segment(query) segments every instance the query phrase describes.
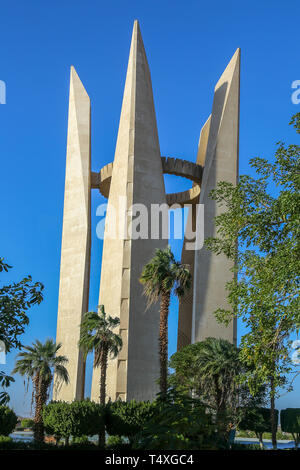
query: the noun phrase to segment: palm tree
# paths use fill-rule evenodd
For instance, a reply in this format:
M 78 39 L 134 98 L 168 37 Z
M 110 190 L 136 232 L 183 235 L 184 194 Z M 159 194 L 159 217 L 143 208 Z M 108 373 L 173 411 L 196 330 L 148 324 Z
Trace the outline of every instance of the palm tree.
M 168 316 L 171 293 L 174 293 L 178 298 L 183 296 L 191 286 L 191 274 L 187 266 L 176 261 L 170 247 L 163 250 L 157 249 L 154 256 L 144 267 L 139 281 L 144 285 L 144 293 L 148 299 L 148 306 L 155 302 L 161 297 L 160 316 L 159 343 L 160 369 L 160 390 L 164 395 L 167 391 L 167 375 L 168 353 Z
M 64 356 L 56 354 L 61 347 L 61 344 L 57 344 L 51 339 L 47 339 L 44 344 L 37 340 L 30 346 L 24 346 L 23 351 L 18 354 L 17 359 L 13 373 L 18 373 L 32 380 L 33 386 L 33 393 L 32 398 L 35 402 L 34 431 L 34 438 L 36 442 L 43 442 L 44 430 L 42 418 L 42 410 L 47 401 L 54 374 L 57 376 L 57 385 L 64 383 L 69 383 L 69 377 L 68 372 L 65 366 L 69 360 Z
M 202 397 L 207 399 L 216 412 L 217 419 L 223 415 L 227 407 L 232 404 L 236 397 L 237 387 L 236 378 L 242 371 L 242 365 L 239 356 L 239 350 L 235 345 L 224 339 L 220 338 L 214 338 L 210 337 L 200 343 L 198 353 L 196 358 L 196 362 L 198 373 L 199 386 Z
M 101 371 L 100 378 L 100 402 L 103 406 L 105 403 L 106 389 L 106 379 L 107 363 L 109 354 L 113 358 L 117 356 L 122 347 L 122 340 L 120 336 L 112 331 L 115 328 L 120 324 L 119 318 L 115 317 L 107 316 L 103 305 L 100 305 L 98 314 L 92 311 L 85 314 L 81 325 L 81 333 L 79 342 L 79 346 L 84 352 L 85 356 L 90 352 L 94 351 L 94 367 L 100 367 Z

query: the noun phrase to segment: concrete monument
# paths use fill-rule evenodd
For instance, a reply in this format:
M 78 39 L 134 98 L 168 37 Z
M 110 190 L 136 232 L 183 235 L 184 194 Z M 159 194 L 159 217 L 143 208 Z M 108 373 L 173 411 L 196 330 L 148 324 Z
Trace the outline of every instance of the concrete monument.
M 142 237 L 136 237 L 133 228 L 139 214 L 133 212 L 132 206 L 150 214 L 154 205 L 166 210 L 175 204 L 180 207 L 190 203 L 189 222 L 195 229 L 198 218 L 196 208 L 198 203 L 204 204 L 204 237 L 215 234 L 214 217 L 219 213 L 216 205 L 209 197 L 209 193 L 221 179 L 236 183 L 238 170 L 239 84 L 240 50 L 237 50 L 216 86 L 212 113 L 201 131 L 196 162 L 161 156 L 149 68 L 138 22 L 134 21 L 133 31 L 114 161 L 97 172 L 91 172 L 90 139 L 90 100 L 74 69 L 71 69 L 67 155 L 57 333 L 57 341 L 62 343 L 61 353 L 69 358 L 70 383 L 56 390 L 55 399 L 70 401 L 83 398 L 85 369 L 83 357 L 78 348 L 81 320 L 88 307 L 90 259 L 90 189 L 98 189 L 108 200 L 104 237 L 99 299 L 99 305 L 104 304 L 107 313 L 120 318 L 119 333 L 123 340 L 123 348 L 115 359 L 109 359 L 107 374 L 107 398 L 127 400 L 153 400 L 158 390 L 157 379 L 159 375 L 158 336 L 159 328 L 159 304 L 153 305 L 148 309 L 139 279 L 143 267 L 152 257 L 156 248 L 165 248 L 169 242 L 160 230 L 159 236 L 153 236 L 153 221 L 150 216 Z M 232 277 L 231 265 L 226 259 L 211 254 L 204 249 L 189 249 L 189 241 L 185 238 L 182 253 L 182 261 L 190 265 L 193 276 L 193 287 L 189 295 L 179 304 L 178 348 L 209 336 L 223 337 L 235 343 L 236 333 L 234 323 L 226 328 L 217 324 L 213 315 L 214 310 L 226 305 L 225 283 Z M 190 179 L 193 184 L 190 190 L 166 195 L 163 173 L 172 174 Z M 99 401 L 100 370 L 93 369 L 91 399 Z M 117 234 L 113 216 L 118 213 Z

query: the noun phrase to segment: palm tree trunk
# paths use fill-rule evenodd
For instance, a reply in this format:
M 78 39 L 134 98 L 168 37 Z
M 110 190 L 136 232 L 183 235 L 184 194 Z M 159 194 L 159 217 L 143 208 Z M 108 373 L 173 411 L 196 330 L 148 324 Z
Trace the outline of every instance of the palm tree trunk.
M 101 353 L 101 362 L 100 366 L 101 370 L 100 379 L 100 403 L 101 405 L 105 405 L 106 391 L 106 381 L 107 363 L 107 359 L 108 353 L 107 348 L 103 347 L 103 349 Z
M 100 404 L 105 407 L 106 389 L 106 381 L 107 363 L 108 351 L 106 347 L 103 347 L 102 352 L 101 350 L 101 355 L 100 370 L 101 368 L 100 377 Z M 98 446 L 102 448 L 106 447 L 105 446 L 105 424 L 104 424 L 98 435 Z
M 34 376 L 33 381 L 34 391 L 35 405 L 34 428 L 34 441 L 37 443 L 42 443 L 44 438 L 44 431 L 42 417 L 42 409 L 43 405 L 42 400 L 42 386 L 39 372 Z
M 160 311 L 160 319 L 159 342 L 160 370 L 160 392 L 164 394 L 167 392 L 167 381 L 168 359 L 168 318 L 170 299 L 170 292 L 163 292 L 162 295 Z

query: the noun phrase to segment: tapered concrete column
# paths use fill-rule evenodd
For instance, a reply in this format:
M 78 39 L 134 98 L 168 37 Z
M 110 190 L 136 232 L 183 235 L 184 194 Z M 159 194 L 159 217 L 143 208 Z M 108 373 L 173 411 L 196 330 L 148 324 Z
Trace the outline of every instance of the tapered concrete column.
M 188 265 L 193 277 L 193 286 L 179 302 L 178 330 L 177 347 L 178 350 L 186 345 L 191 344 L 192 336 L 193 299 L 195 286 L 194 281 L 195 250 L 189 249 L 191 243 L 195 242 L 195 238 L 189 240 L 185 237 L 182 250 L 181 261 L 184 264 Z M 205 162 L 208 139 L 210 127 L 211 115 L 202 128 L 200 133 L 196 163 L 202 166 L 205 166 Z M 199 204 L 199 196 L 193 206 L 189 209 L 187 223 L 187 225 L 195 234 L 196 230 L 196 208 L 195 204 Z
M 154 106 L 150 73 L 138 22 L 135 21 L 133 31 L 124 93 L 111 182 L 105 228 L 100 286 L 99 304 L 104 304 L 106 312 L 112 316 L 120 318 L 120 333 L 123 340 L 123 348 L 117 358 L 109 361 L 107 375 L 107 398 L 129 400 L 133 398 L 140 400 L 154 399 L 158 388 L 156 381 L 159 376 L 158 336 L 159 332 L 159 303 L 146 310 L 147 301 L 143 294 L 143 286 L 138 282 L 143 266 L 151 259 L 156 248 L 164 248 L 167 244 L 167 240 L 151 239 L 151 225 L 150 216 L 148 227 L 140 226 L 144 239 L 135 239 L 133 233 L 134 225 L 138 225 L 139 213 L 130 213 L 131 204 L 142 204 L 150 215 L 151 204 L 166 204 L 165 190 Z M 94 369 L 91 396 L 92 400 L 99 401 L 100 369 Z M 124 238 L 122 233 L 124 226 L 126 233 Z M 115 224 L 116 219 L 118 226 L 115 233 Z
M 205 239 L 216 235 L 214 217 L 221 213 L 221 209 L 217 205 L 209 196 L 210 191 L 215 188 L 218 182 L 224 180 L 236 185 L 238 177 L 239 123 L 240 70 L 240 48 L 235 53 L 216 86 L 214 97 L 209 136 L 207 146 L 203 176 L 199 202 L 204 205 L 204 235 Z M 234 343 L 236 342 L 236 325 L 234 321 L 227 327 L 216 322 L 214 311 L 218 308 L 228 308 L 226 284 L 234 276 L 230 269 L 234 265 L 223 255 L 216 255 L 204 248 L 195 252 L 193 309 L 192 332 L 191 342 L 200 341 L 210 336 L 224 338 Z
M 62 344 L 59 354 L 66 355 L 69 360 L 67 367 L 70 379 L 69 385 L 64 385 L 58 390 L 56 379 L 53 395 L 54 399 L 69 401 L 76 399 L 82 399 L 84 395 L 84 360 L 78 348 L 78 343 L 80 335 L 80 324 L 84 313 L 88 311 L 90 260 L 90 178 L 91 172 L 90 163 L 91 159 L 90 150 L 90 100 L 74 68 L 71 67 L 68 127 L 67 150 L 62 239 L 58 313 L 56 342 Z

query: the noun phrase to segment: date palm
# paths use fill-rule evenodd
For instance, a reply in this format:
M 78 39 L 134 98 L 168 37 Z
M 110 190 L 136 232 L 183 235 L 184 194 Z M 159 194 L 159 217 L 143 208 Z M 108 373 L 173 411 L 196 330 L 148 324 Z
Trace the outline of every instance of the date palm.
M 114 318 L 106 314 L 103 304 L 99 308 L 99 314 L 93 311 L 87 312 L 84 316 L 81 326 L 81 332 L 79 346 L 84 352 L 85 356 L 90 352 L 94 351 L 94 367 L 100 367 L 101 371 L 100 376 L 100 394 L 99 398 L 101 404 L 105 405 L 106 387 L 106 381 L 107 363 L 109 355 L 113 358 L 117 356 L 122 347 L 122 340 L 120 336 L 112 331 L 114 329 L 120 324 L 120 320 L 116 317 Z
M 35 403 L 34 430 L 34 438 L 36 442 L 43 442 L 44 430 L 42 418 L 42 410 L 47 401 L 54 374 L 57 378 L 56 387 L 63 383 L 69 383 L 69 376 L 66 367 L 65 367 L 69 360 L 64 356 L 56 354 L 61 347 L 61 344 L 56 344 L 52 339 L 48 339 L 43 343 L 37 340 L 30 346 L 24 346 L 23 351 L 18 354 L 17 359 L 13 373 L 18 373 L 32 381 L 33 387 L 33 399 Z
M 160 368 L 160 389 L 161 393 L 167 393 L 167 375 L 168 353 L 168 317 L 171 293 L 173 293 L 179 298 L 184 296 L 186 292 L 191 286 L 191 274 L 187 266 L 177 262 L 169 246 L 165 250 L 157 249 L 154 256 L 144 267 L 139 281 L 144 285 L 144 293 L 148 299 L 149 306 L 161 298 L 160 313 L 159 344 Z

